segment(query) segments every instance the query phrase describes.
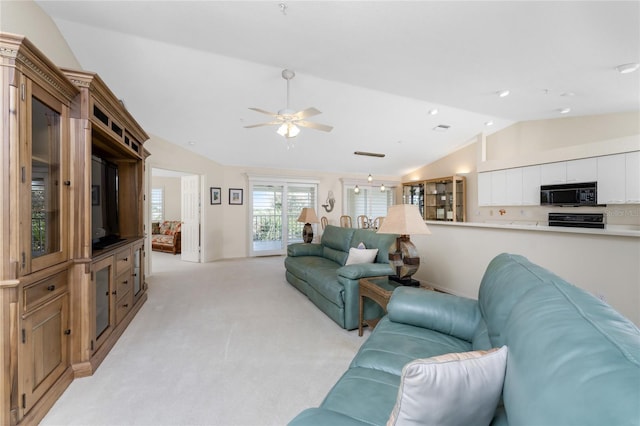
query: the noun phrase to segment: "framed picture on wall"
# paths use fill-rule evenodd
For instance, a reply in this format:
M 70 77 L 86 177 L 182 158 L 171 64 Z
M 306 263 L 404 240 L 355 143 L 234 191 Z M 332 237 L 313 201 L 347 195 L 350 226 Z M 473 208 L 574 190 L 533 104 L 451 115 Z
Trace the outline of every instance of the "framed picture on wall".
M 229 190 L 229 204 L 232 205 L 242 205 L 243 203 L 243 189 L 231 188 Z
M 210 190 L 210 204 L 213 205 L 217 205 L 221 204 L 221 188 L 219 187 L 211 187 Z

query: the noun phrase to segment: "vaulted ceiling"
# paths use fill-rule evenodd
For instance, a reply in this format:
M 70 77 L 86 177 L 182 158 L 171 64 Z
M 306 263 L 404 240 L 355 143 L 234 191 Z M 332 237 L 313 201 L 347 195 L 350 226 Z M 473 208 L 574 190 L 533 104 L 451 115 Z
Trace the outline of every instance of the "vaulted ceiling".
M 518 121 L 559 118 L 640 110 L 640 72 L 621 74 L 614 67 L 640 61 L 640 3 L 636 1 L 290 1 L 36 1 L 53 18 L 84 69 L 97 72 L 149 133 L 227 165 L 400 176 L 456 150 L 484 131 L 487 135 Z M 334 126 L 332 133 L 303 128 L 290 150 L 272 126 L 246 130 L 246 125 L 268 121 L 269 117 L 247 109 L 252 106 L 275 112 L 286 106 L 286 83 L 280 75 L 284 67 L 297 72 L 291 83 L 291 108 L 297 110 L 313 106 L 323 113 L 309 120 Z M 385 153 L 386 158 L 355 157 L 354 150 Z M 444 132 L 432 130 L 439 125 L 451 126 Z M 509 96 L 499 97 L 496 92 L 509 89 Z M 568 114 L 559 114 L 561 108 L 571 108 Z

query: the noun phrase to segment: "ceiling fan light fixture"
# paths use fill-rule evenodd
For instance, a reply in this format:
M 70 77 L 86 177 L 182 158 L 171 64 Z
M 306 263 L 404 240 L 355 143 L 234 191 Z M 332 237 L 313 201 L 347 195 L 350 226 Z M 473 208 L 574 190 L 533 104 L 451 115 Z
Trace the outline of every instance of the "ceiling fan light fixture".
M 295 124 L 289 123 L 284 123 L 278 128 L 277 133 L 282 136 L 288 138 L 293 138 L 297 136 L 300 132 L 300 130 Z

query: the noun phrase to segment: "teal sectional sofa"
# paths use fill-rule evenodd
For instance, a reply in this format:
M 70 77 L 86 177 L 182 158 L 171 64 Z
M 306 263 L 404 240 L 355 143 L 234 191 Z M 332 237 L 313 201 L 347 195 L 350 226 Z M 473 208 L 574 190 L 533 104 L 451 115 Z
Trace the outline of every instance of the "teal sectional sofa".
M 640 425 L 640 332 L 637 327 L 600 300 L 520 256 L 502 253 L 491 261 L 482 279 L 477 300 L 411 288 L 401 287 L 395 291 L 388 306 L 388 313 L 378 325 L 356 355 L 348 369 L 330 391 L 319 407 L 305 410 L 290 422 L 290 426 L 327 425 L 385 425 L 396 403 L 403 367 L 412 360 L 450 353 L 507 346 L 507 356 L 499 403 L 489 407 L 489 422 L 493 425 L 532 425 L 536 426 L 571 425 Z M 469 404 L 459 401 L 443 423 L 455 424 L 454 417 L 468 409 Z M 435 394 L 450 397 L 449 381 L 443 380 Z M 434 404 L 419 395 L 413 402 L 416 406 Z M 463 393 L 456 394 L 455 399 L 474 398 L 484 392 L 471 395 Z
M 323 232 L 320 244 L 306 243 L 296 243 L 288 246 L 285 262 L 286 276 L 287 281 L 303 293 L 319 308 L 344 329 L 351 330 L 358 328 L 359 306 L 359 292 L 358 283 L 360 278 L 365 277 L 390 275 L 394 273 L 388 259 L 389 248 L 395 245 L 397 234 L 377 234 L 374 230 L 345 228 L 328 225 Z M 379 249 L 373 263 L 345 265 L 351 248 L 357 248 L 361 243 L 368 249 Z M 364 319 L 379 318 L 383 313 L 380 307 L 367 299 L 364 308 Z

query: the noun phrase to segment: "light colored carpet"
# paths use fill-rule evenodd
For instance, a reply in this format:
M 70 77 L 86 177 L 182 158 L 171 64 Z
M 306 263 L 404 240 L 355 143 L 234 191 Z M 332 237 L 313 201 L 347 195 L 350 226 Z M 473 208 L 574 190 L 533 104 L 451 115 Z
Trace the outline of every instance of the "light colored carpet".
M 318 406 L 331 387 L 346 369 L 361 344 L 369 336 L 357 337 L 357 331 L 347 332 L 339 327 L 285 280 L 283 257 L 256 258 L 200 264 L 180 262 L 178 256 L 153 252 L 154 275 L 148 277 L 149 299 L 93 376 L 75 380 L 42 421 L 43 425 L 284 425 L 304 408 Z

